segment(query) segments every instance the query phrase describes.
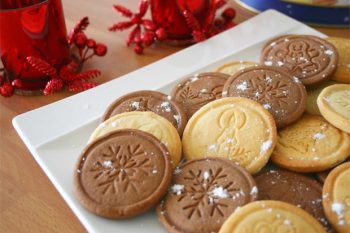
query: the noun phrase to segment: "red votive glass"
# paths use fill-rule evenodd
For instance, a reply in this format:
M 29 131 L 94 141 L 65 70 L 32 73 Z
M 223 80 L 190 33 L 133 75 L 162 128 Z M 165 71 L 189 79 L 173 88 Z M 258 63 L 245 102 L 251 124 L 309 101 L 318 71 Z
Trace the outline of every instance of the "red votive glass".
M 50 77 L 44 75 L 29 65 L 26 60 L 27 56 L 32 56 L 43 59 L 58 69 L 69 61 L 69 47 L 67 43 L 67 34 L 61 2 L 60 0 L 0 0 L 0 53 L 2 62 L 9 80 L 20 79 L 22 84 L 21 87 L 17 88 L 17 93 L 27 94 L 36 92 L 44 88 Z

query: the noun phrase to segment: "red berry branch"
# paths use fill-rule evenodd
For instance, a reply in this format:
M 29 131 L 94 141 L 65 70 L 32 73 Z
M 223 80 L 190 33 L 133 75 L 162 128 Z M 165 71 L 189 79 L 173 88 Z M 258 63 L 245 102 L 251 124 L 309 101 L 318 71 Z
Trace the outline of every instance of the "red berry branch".
M 143 19 L 144 16 L 149 7 L 149 0 L 141 0 L 139 3 L 138 12 L 134 13 L 130 10 L 121 5 L 114 5 L 113 8 L 122 16 L 128 18 L 128 21 L 119 22 L 111 26 L 109 30 L 114 32 L 128 29 L 133 27 L 126 40 L 126 46 L 134 45 L 134 51 L 139 54 L 143 53 L 144 48 L 149 46 L 158 41 L 163 41 L 167 39 L 167 28 L 166 23 L 162 26 L 157 25 L 155 22 L 149 19 Z M 215 18 L 217 10 L 221 8 L 226 4 L 226 0 L 213 0 L 206 19 L 202 26 L 197 18 L 188 9 L 183 6 L 179 6 L 185 19 L 187 25 L 192 31 L 193 42 L 199 42 L 230 28 L 236 25 L 232 21 L 235 16 L 235 10 L 232 8 L 228 8 L 223 11 L 220 18 Z
M 88 17 L 85 17 L 79 21 L 69 34 L 67 38 L 67 42 L 71 47 L 72 52 L 74 45 L 78 50 L 78 54 L 76 58 L 72 58 L 70 62 L 58 70 L 46 61 L 40 58 L 31 56 L 27 57 L 24 65 L 28 67 L 29 66 L 37 70 L 46 76 L 50 77 L 50 79 L 47 83 L 43 91 L 44 95 L 48 95 L 61 90 L 65 87 L 69 91 L 83 91 L 94 87 L 98 84 L 90 80 L 97 77 L 102 73 L 97 69 L 78 72 L 79 68 L 82 67 L 85 62 L 95 56 L 104 56 L 107 52 L 107 48 L 103 43 L 98 43 L 93 39 L 87 37 L 84 31 L 90 23 Z M 0 94 L 5 97 L 10 97 L 13 93 L 15 88 L 22 88 L 22 83 L 20 76 L 11 82 L 5 81 L 4 75 L 0 75 Z

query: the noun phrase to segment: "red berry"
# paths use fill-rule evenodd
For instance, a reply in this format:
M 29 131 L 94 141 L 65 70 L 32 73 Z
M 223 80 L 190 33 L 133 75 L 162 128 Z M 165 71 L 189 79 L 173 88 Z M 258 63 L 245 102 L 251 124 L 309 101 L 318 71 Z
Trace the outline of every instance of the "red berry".
M 74 38 L 74 42 L 75 44 L 78 48 L 82 48 L 85 47 L 86 44 L 88 39 L 87 38 L 85 34 L 81 32 L 80 32 L 76 34 Z
M 156 36 L 158 40 L 162 41 L 166 39 L 167 37 L 167 33 L 165 29 L 163 28 L 158 28 L 155 33 L 156 33 Z
M 140 45 L 136 44 L 134 47 L 134 52 L 138 54 L 142 54 L 143 52 L 143 47 Z
M 90 48 L 95 48 L 96 44 L 96 41 L 92 39 L 88 39 L 86 43 L 87 47 Z
M 12 81 L 12 86 L 16 88 L 22 88 L 23 86 L 22 80 L 18 79 L 16 79 Z
M 143 41 L 139 35 L 137 36 L 135 36 L 134 40 L 135 44 L 139 44 L 138 45 L 142 44 Z
M 154 41 L 155 37 L 155 33 L 151 31 L 146 31 L 141 34 L 141 38 L 143 41 L 145 46 L 150 46 Z
M 96 45 L 94 49 L 94 53 L 98 56 L 103 56 L 107 53 L 107 49 L 106 45 L 102 44 L 103 43 L 100 43 L 96 44 Z
M 230 21 L 234 19 L 236 14 L 236 11 L 232 8 L 228 8 L 226 9 L 222 12 L 222 16 L 226 21 Z
M 152 31 L 156 30 L 157 27 L 153 21 L 146 19 L 142 21 L 143 24 L 146 30 L 150 30 Z
M 219 18 L 218 18 L 214 20 L 214 25 L 219 28 L 223 27 L 225 22 L 224 21 L 223 19 Z
M 0 94 L 5 97 L 9 97 L 13 95 L 14 90 L 12 85 L 9 83 L 4 83 L 0 88 Z

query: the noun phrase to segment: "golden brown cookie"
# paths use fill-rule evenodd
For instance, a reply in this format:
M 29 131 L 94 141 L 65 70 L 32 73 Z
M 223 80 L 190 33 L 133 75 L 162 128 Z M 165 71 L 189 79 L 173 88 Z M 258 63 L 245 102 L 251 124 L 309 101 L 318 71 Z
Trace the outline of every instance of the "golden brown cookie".
M 216 72 L 219 72 L 224 73 L 230 75 L 232 75 L 245 68 L 250 67 L 256 65 L 257 65 L 257 63 L 248 61 L 234 61 L 236 62 L 231 62 L 223 65 L 217 68 Z
M 251 173 L 256 173 L 266 164 L 271 154 L 276 143 L 277 136 L 275 123 L 271 114 L 258 103 L 249 99 L 237 97 L 229 97 L 214 101 L 204 106 L 195 113 L 189 121 L 184 131 L 183 138 L 183 147 L 184 155 L 187 160 L 206 157 L 223 157 L 235 161 Z
M 87 145 L 81 154 L 74 173 L 74 178 L 77 197 L 81 204 L 90 211 L 101 216 L 111 218 L 129 218 L 144 213 L 158 203 L 167 190 L 170 184 L 172 171 L 167 148 L 156 138 L 150 134 L 139 130 L 129 129 L 124 129 L 112 132 Z
M 270 233 L 280 233 L 284 232 L 297 233 L 326 233 L 321 224 L 313 217 L 305 211 L 293 205 L 279 201 L 256 201 L 248 204 L 238 209 L 228 218 L 220 229 L 219 233 L 259 233 L 263 232 Z
M 325 39 L 334 45 L 337 49 L 339 56 L 339 60 L 337 66 L 336 72 L 333 74 L 332 79 L 339 82 L 344 83 L 349 83 L 350 85 L 350 40 L 349 38 L 329 37 Z
M 340 233 L 350 233 L 350 162 L 346 162 L 333 169 L 327 177 L 324 184 L 323 191 L 323 206 L 327 217 L 330 222 L 335 229 Z
M 336 84 L 336 82 L 332 81 L 326 81 L 316 86 L 309 88 L 307 88 L 307 99 L 306 112 L 310 114 L 321 115 L 321 114 L 317 105 L 317 99 L 322 90 L 327 87 L 331 85 Z
M 314 172 L 323 171 L 335 166 L 345 160 L 350 153 L 350 135 L 336 128 L 329 123 L 321 116 L 305 114 L 302 118 L 292 125 L 278 132 L 278 141 L 271 157 L 271 160 L 278 165 L 290 170 L 300 172 Z
M 110 132 L 115 130 L 128 128 L 141 130 L 147 132 L 151 134 L 157 138 L 168 148 L 170 155 L 172 164 L 174 168 L 176 167 L 179 162 L 181 158 L 181 152 L 182 152 L 180 136 L 175 128 L 169 121 L 162 117 L 152 112 L 140 112 L 136 111 L 134 112 L 127 112 L 116 115 L 110 118 L 104 122 L 99 125 L 95 130 L 90 137 L 89 142 L 90 142 L 103 135 Z
M 324 89 L 320 94 L 317 99 L 317 104 L 323 117 L 329 122 L 336 127 L 350 134 L 350 84 L 336 84 L 328 87 Z

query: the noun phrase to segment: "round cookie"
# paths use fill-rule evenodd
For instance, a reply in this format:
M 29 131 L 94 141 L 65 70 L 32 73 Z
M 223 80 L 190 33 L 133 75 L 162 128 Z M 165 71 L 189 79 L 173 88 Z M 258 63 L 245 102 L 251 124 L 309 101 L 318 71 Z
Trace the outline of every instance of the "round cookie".
M 234 62 L 231 62 L 223 65 L 218 68 L 217 68 L 216 72 L 219 72 L 224 73 L 230 75 L 232 75 L 243 69 L 253 66 L 256 66 L 257 64 L 257 63 L 246 61 L 238 61 Z
M 306 100 L 307 94 L 304 86 L 298 79 L 293 77 L 279 68 L 266 66 L 256 66 L 247 68 L 231 76 L 225 84 L 223 91 L 223 96 L 238 97 L 243 97 L 251 99 L 258 102 L 271 113 L 274 118 L 278 128 L 282 128 L 296 121 L 303 113 L 306 107 Z
M 339 82 L 343 83 L 347 83 L 350 84 L 350 40 L 349 38 L 331 37 L 327 37 L 329 38 L 325 38 L 325 39 L 336 47 L 339 55 L 339 60 L 337 66 L 336 72 L 333 74 L 332 79 Z
M 336 127 L 350 134 L 350 84 L 335 84 L 323 89 L 317 99 L 317 104 L 323 117 L 329 122 Z
M 292 172 L 287 171 L 285 170 L 278 169 L 274 170 L 271 170 L 261 173 L 255 177 L 255 180 L 259 191 L 258 200 L 274 200 L 286 202 L 299 207 L 305 210 L 319 221 L 327 230 L 327 232 L 333 232 L 325 216 L 322 205 L 322 185 L 314 179 Z
M 233 162 L 226 159 L 216 158 L 208 158 L 204 159 L 192 160 L 183 164 L 173 179 L 173 183 L 168 194 L 161 204 L 157 207 L 157 214 L 159 219 L 169 233 L 190 233 L 194 232 L 199 233 L 218 232 L 223 223 L 235 209 L 257 199 L 257 191 L 253 177 L 245 170 Z
M 330 78 L 333 73 L 335 72 L 338 61 L 338 54 L 336 48 L 330 43 L 318 37 L 309 35 L 285 35 L 273 39 L 265 45 L 262 51 L 260 62 L 266 65 L 277 66 L 285 70 L 292 75 L 299 78 L 304 85 L 314 85 Z
M 77 197 L 82 205 L 90 211 L 100 216 L 111 218 L 127 218 L 138 215 L 145 212 L 157 204 L 170 186 L 172 170 L 167 148 L 156 138 L 148 133 L 137 130 L 129 129 L 125 129 L 112 132 L 88 144 L 81 154 L 74 173 L 74 178 Z
M 90 142 L 103 135 L 110 132 L 115 130 L 128 128 L 141 130 L 147 132 L 151 134 L 157 138 L 168 148 L 170 154 L 171 162 L 174 169 L 179 162 L 181 158 L 182 149 L 181 146 L 181 141 L 180 137 L 175 128 L 169 121 L 162 117 L 152 112 L 141 112 L 135 111 L 133 112 L 127 112 L 116 115 L 110 118 L 104 122 L 99 125 L 95 130 L 90 137 L 89 142 Z
M 295 232 L 302 233 L 300 232 L 315 233 L 326 233 L 322 226 L 318 221 L 305 211 L 293 205 L 279 201 L 256 201 L 248 204 L 238 209 L 228 218 L 220 229 L 219 233 L 259 233 L 263 232 L 270 233 Z
M 228 97 L 211 102 L 204 106 L 192 116 L 185 128 L 182 140 L 184 156 L 188 160 L 206 157 L 221 157 L 229 159 L 237 163 L 248 170 L 251 173 L 256 173 L 266 164 L 272 152 L 277 140 L 277 135 L 275 123 L 271 114 L 258 103 L 249 99 L 237 97 Z
M 350 153 L 350 135 L 334 127 L 330 124 L 321 116 L 305 114 L 294 124 L 278 132 L 278 141 L 270 159 L 276 164 L 289 170 L 300 172 L 317 172 L 326 170 L 340 163 L 346 159 Z
M 324 184 L 323 189 L 323 206 L 327 217 L 330 222 L 335 229 L 340 233 L 350 233 L 350 170 L 350 162 L 346 162 L 333 169 L 327 177 Z
M 306 112 L 310 114 L 321 115 L 321 114 L 317 105 L 317 99 L 322 90 L 327 87 L 331 85 L 336 84 L 336 82 L 332 81 L 326 81 L 324 82 L 311 88 L 307 88 L 307 99 Z
M 229 76 L 225 74 L 216 72 L 209 72 L 207 73 L 201 73 L 187 78 L 174 87 L 171 93 L 172 99 L 181 105 L 185 111 L 188 120 L 199 108 L 214 100 L 222 98 L 222 91 L 223 87 Z
M 324 183 L 327 177 L 332 170 L 333 169 L 331 169 L 321 172 L 315 174 L 317 179 L 319 182 Z M 350 154 L 349 157 L 344 161 L 346 162 L 350 162 Z
M 181 106 L 171 99 L 171 97 L 157 91 L 149 91 L 146 90 L 142 91 L 138 91 L 127 94 L 119 98 L 112 103 L 107 109 L 102 118 L 102 122 L 113 116 L 124 112 L 137 111 L 150 111 L 155 113 L 163 117 L 171 122 L 181 135 L 187 122 L 186 116 L 184 111 Z

